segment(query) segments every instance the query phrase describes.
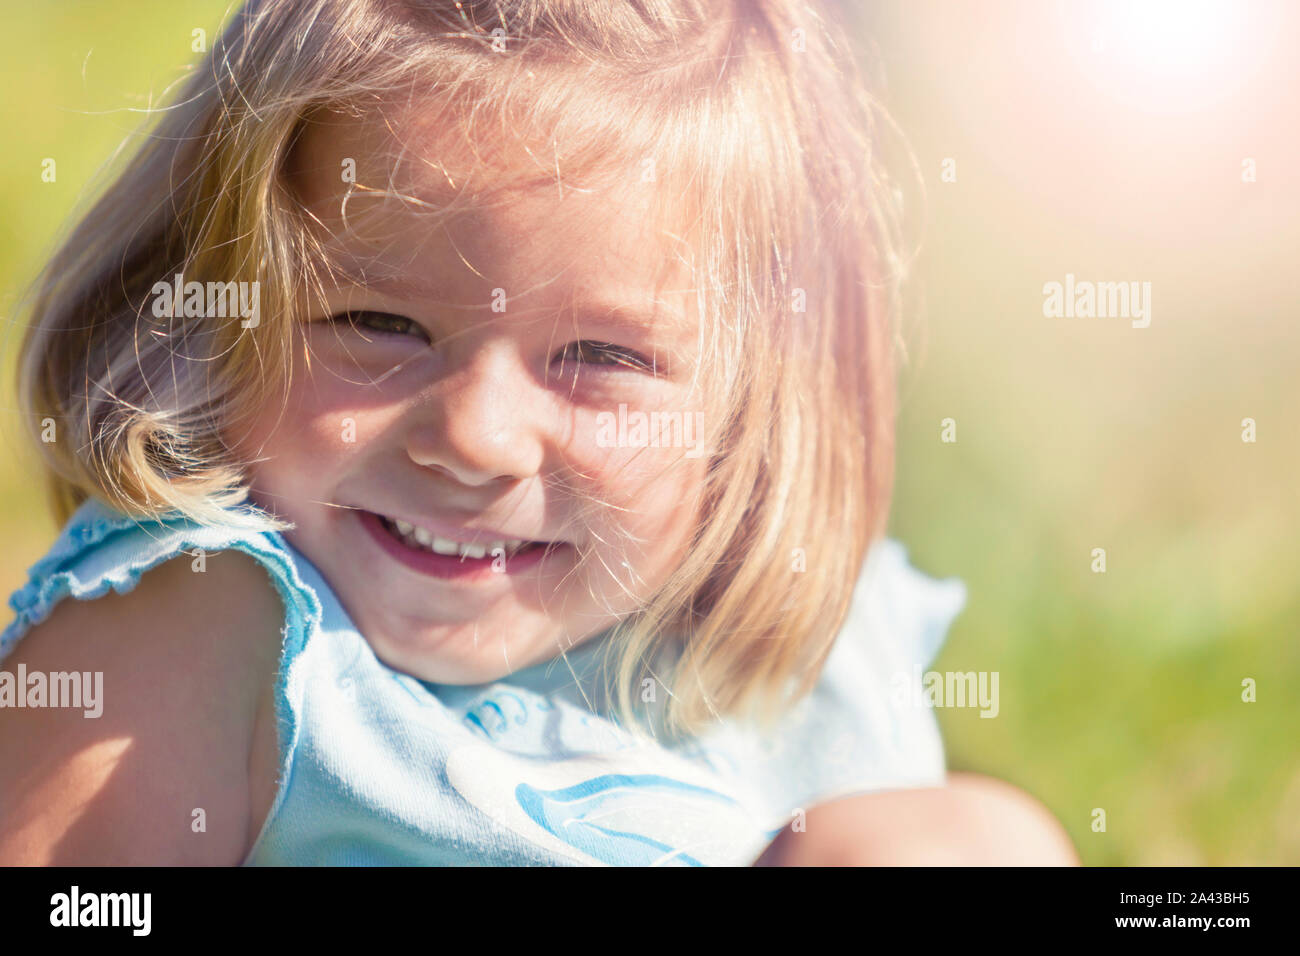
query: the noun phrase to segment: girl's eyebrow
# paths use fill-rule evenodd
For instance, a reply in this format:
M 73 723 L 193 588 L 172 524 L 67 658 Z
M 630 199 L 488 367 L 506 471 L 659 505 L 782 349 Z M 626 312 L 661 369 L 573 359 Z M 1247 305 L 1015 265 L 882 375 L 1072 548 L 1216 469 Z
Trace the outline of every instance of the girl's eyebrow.
M 680 334 L 686 332 L 687 324 L 683 315 L 676 309 L 657 299 L 647 304 L 631 302 L 595 300 L 584 302 L 573 309 L 573 316 L 580 323 L 585 319 L 600 325 L 634 332 L 652 330 L 666 331 L 672 334 Z
M 397 297 L 424 298 L 436 296 L 438 290 L 436 284 L 429 280 L 414 279 L 400 270 L 384 266 L 380 260 L 363 261 L 355 258 L 342 259 L 330 257 L 324 264 L 332 277 L 337 281 L 390 294 Z

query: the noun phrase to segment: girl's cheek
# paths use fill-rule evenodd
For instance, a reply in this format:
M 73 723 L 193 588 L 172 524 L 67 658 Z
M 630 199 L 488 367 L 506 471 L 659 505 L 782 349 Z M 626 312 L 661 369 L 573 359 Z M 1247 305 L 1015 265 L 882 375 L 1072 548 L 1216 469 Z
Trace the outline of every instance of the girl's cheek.
M 678 448 L 604 448 L 592 442 L 569 460 L 574 472 L 583 476 L 583 491 L 614 507 L 598 513 L 609 515 L 608 521 L 631 536 L 649 542 L 643 557 L 653 560 L 667 552 L 674 552 L 690 537 L 699 513 L 708 463 L 703 458 L 689 458 Z M 618 541 L 622 536 L 603 528 L 602 537 Z
M 686 557 L 700 517 L 702 478 L 682 468 L 647 484 L 620 504 L 621 508 L 614 519 L 618 529 L 602 529 L 602 538 L 607 544 L 600 549 L 603 560 L 597 563 L 599 577 L 618 577 L 617 587 L 639 599 L 648 598 L 681 564 Z M 622 569 L 628 569 L 628 576 L 622 576 Z
M 703 413 L 682 409 L 678 397 L 651 392 L 639 400 L 586 409 L 575 419 L 565 453 L 578 472 L 589 477 L 608 492 L 630 494 L 650 493 L 657 486 L 680 488 L 688 475 L 697 472 L 700 459 L 704 456 Z
M 574 471 L 583 476 L 590 491 L 602 498 L 624 504 L 676 494 L 690 482 L 691 462 L 684 455 L 681 449 L 645 447 L 604 447 L 593 442 L 570 455 Z
M 335 477 L 339 466 L 368 446 L 370 436 L 386 433 L 392 416 L 380 410 L 357 403 L 355 394 L 327 386 L 295 383 L 283 414 L 277 409 L 269 408 L 265 416 L 275 429 L 268 433 L 263 453 L 271 459 L 276 472 L 291 474 L 294 483 L 302 485 Z

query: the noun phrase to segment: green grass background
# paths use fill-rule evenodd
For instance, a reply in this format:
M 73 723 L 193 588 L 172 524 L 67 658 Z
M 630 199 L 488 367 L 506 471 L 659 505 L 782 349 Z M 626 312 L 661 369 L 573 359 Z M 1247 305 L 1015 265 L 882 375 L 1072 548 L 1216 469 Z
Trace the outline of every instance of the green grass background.
M 893 534 L 908 544 L 914 563 L 934 575 L 964 578 L 971 596 L 935 667 L 1000 672 L 1001 713 L 990 721 L 971 709 L 940 712 L 951 765 L 1003 777 L 1037 795 L 1062 820 L 1088 864 L 1300 863 L 1300 695 L 1297 413 L 1300 346 L 1293 260 L 1300 243 L 1296 145 L 1277 132 L 1300 100 L 1293 77 L 1266 76 L 1234 101 L 1174 117 L 1139 117 L 1091 99 L 1064 68 L 1055 80 L 1016 71 L 1026 38 L 1051 46 L 1051 25 L 1021 3 L 984 4 L 1020 30 L 984 31 L 977 46 L 951 4 L 875 4 L 851 42 L 884 61 L 891 113 L 907 135 L 928 188 L 924 202 L 911 205 L 919 256 L 911 288 Z M 59 0 L 48 4 L 4 3 L 0 53 L 8 74 L 0 107 L 0 312 L 5 320 L 0 409 L 0 583 L 9 594 L 56 534 L 15 416 L 12 377 L 15 301 L 99 168 L 189 63 L 193 28 L 215 33 L 228 8 L 221 2 Z M 1095 279 L 1145 279 L 1155 285 L 1152 327 L 1133 331 L 1124 320 L 1049 320 L 1042 317 L 1042 284 L 1068 273 Z M 1259 156 L 1261 181 L 1245 188 L 1237 174 L 1241 156 Z M 939 182 L 944 157 L 958 159 L 958 182 Z M 1240 441 L 1240 420 L 1257 419 L 1258 443 Z M 940 443 L 940 420 L 956 419 L 958 442 Z M 42 158 L 58 160 L 57 183 L 40 182 Z M 1107 548 L 1107 574 L 1089 570 L 1094 547 Z M 1241 702 L 1241 681 L 1258 681 L 1258 703 Z M 1106 832 L 1090 828 L 1095 807 L 1107 811 Z

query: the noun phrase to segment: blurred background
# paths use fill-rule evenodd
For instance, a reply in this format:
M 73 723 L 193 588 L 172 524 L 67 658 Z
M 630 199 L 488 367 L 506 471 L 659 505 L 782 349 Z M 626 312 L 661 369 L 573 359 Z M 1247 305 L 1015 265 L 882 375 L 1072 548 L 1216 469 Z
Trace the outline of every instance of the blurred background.
M 1038 797 L 1065 823 L 1086 864 L 1300 864 L 1300 498 L 1300 288 L 1300 67 L 1283 41 L 1300 35 L 1300 5 L 1279 0 L 1076 0 L 1069 2 L 874 0 L 848 5 L 852 36 L 899 131 L 890 152 L 899 164 L 915 257 L 909 289 L 896 503 L 891 530 L 928 574 L 963 578 L 971 595 L 934 669 L 999 672 L 1000 713 L 986 720 L 974 708 L 939 711 L 952 767 L 1006 778 Z M 4 0 L 0 55 L 7 74 L 0 112 L 8 146 L 0 153 L 0 449 L 0 586 L 7 597 L 57 534 L 16 418 L 12 369 L 19 334 L 12 308 L 99 170 L 192 61 L 196 28 L 210 41 L 229 12 L 227 0 L 57 0 L 37 5 Z M 1128 318 L 1046 318 L 1043 285 L 1076 280 L 1151 282 L 1151 325 L 1135 329 Z M 43 159 L 56 159 L 56 181 L 41 181 Z M 1257 702 L 1242 702 L 1244 679 L 1257 682 Z M 1094 573 L 1093 549 L 1106 549 L 1106 573 Z M 1242 441 L 1244 418 L 1256 421 L 1256 442 Z M 957 441 L 942 442 L 942 420 L 953 419 Z M 1095 809 L 1105 810 L 1105 832 L 1094 831 Z

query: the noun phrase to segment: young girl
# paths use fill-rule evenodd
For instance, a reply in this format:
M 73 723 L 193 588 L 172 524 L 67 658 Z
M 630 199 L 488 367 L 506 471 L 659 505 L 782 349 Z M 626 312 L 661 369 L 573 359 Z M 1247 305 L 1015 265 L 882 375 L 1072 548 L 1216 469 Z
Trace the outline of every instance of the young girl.
M 242 10 L 132 162 L 58 251 L 39 283 L 21 356 L 21 396 L 64 531 L 10 602 L 17 616 L 0 638 L 13 696 L 0 719 L 0 863 L 685 864 L 1070 861 L 1070 850 L 1050 816 L 1010 787 L 974 778 L 946 779 L 935 717 L 902 690 L 932 661 L 965 592 L 911 570 L 899 545 L 882 539 L 892 468 L 894 262 L 886 183 L 873 153 L 872 105 L 856 76 L 850 39 L 812 6 L 792 0 L 515 0 L 254 0 Z M 92 718 L 53 689 L 91 685 L 102 674 L 102 714 Z

